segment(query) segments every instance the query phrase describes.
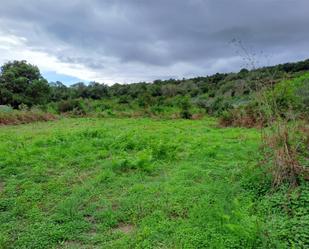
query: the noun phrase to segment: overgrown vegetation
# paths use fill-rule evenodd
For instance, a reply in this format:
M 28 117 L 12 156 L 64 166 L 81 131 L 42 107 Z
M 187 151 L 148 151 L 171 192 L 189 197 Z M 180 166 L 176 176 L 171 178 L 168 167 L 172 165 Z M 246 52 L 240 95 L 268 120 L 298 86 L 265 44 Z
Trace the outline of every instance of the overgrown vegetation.
M 309 180 L 309 146 L 308 142 L 309 136 L 309 129 L 305 124 L 295 123 L 284 123 L 283 121 L 279 121 L 268 131 L 263 134 L 263 140 L 265 148 L 265 156 L 271 163 L 271 169 L 273 177 L 273 186 L 278 187 L 282 185 L 282 183 L 286 183 L 293 187 L 298 186 L 302 180 Z
M 56 120 L 58 117 L 55 115 L 41 111 L 43 110 L 34 109 L 28 110 L 30 109 L 26 108 L 19 110 L 15 110 L 7 106 L 1 106 L 0 104 L 0 125 L 13 125 L 29 123 L 40 121 L 47 121 Z
M 264 120 L 258 120 L 255 114 L 257 110 L 254 96 L 260 89 L 261 81 L 266 90 L 276 86 L 278 98 L 281 98 L 282 90 L 288 99 L 278 99 L 282 106 L 286 105 L 285 101 L 293 101 L 288 95 L 293 87 L 287 92 L 276 84 L 288 78 L 292 83 L 294 78 L 301 79 L 303 72 L 309 69 L 309 60 L 297 63 L 289 63 L 276 66 L 249 70 L 243 69 L 238 73 L 215 74 L 211 76 L 177 80 L 173 79 L 167 80 L 157 80 L 152 83 L 116 84 L 110 86 L 93 82 L 86 85 L 82 82 L 67 86 L 60 82 L 51 83 L 47 84 L 36 67 L 21 61 L 9 62 L 2 67 L 0 78 L 0 105 L 9 105 L 18 110 L 20 103 L 30 107 L 34 106 L 50 113 L 70 113 L 74 115 L 91 115 L 116 116 L 177 117 L 190 118 L 195 114 L 207 114 L 226 117 L 223 123 L 250 126 L 257 124 L 263 124 Z M 302 110 L 304 115 L 308 112 L 308 83 L 302 86 L 294 88 L 295 94 L 302 97 L 306 108 L 295 102 L 294 107 Z M 187 99 L 185 106 L 183 100 Z
M 308 100 L 309 86 L 309 74 L 304 72 L 288 80 L 286 74 L 279 82 L 277 79 L 280 74 L 280 66 L 277 67 L 267 68 L 265 72 L 268 76 L 266 81 L 257 73 L 256 66 L 256 61 L 254 57 L 243 45 L 240 41 L 235 41 L 237 46 L 244 52 L 244 59 L 252 69 L 251 73 L 255 76 L 257 80 L 254 84 L 253 89 L 248 102 L 235 108 L 231 108 L 223 113 L 220 119 L 220 123 L 225 126 L 261 127 L 261 136 L 265 159 L 264 164 L 269 163 L 273 178 L 273 186 L 278 187 L 285 183 L 292 187 L 298 186 L 302 179 L 309 180 L 309 160 L 305 151 L 309 149 L 307 142 L 308 134 L 309 104 Z M 304 150 L 299 148 L 306 148 Z
M 53 120 L 60 114 L 69 117 L 84 117 L 75 119 L 65 118 L 53 123 L 42 123 L 13 127 L 0 127 L 0 224 L 0 247 L 9 248 L 205 248 L 309 248 L 309 73 L 309 60 L 305 61 L 251 70 L 243 69 L 238 73 L 220 74 L 190 79 L 161 81 L 109 86 L 93 82 L 88 85 L 78 83 L 69 87 L 59 82 L 47 84 L 36 67 L 23 62 L 9 62 L 2 67 L 0 78 L 0 124 L 17 124 Z M 212 115 L 219 119 L 201 118 L 205 115 Z M 172 119 L 196 119 L 194 120 L 169 120 Z
M 221 119 L 221 124 L 225 126 L 246 126 L 244 127 L 264 126 L 271 125 L 274 121 L 283 120 L 287 121 L 298 120 L 302 120 L 309 121 L 309 103 L 308 99 L 309 93 L 309 73 L 304 73 L 299 76 L 295 76 L 295 78 L 290 80 L 284 80 L 272 86 L 265 86 L 263 81 L 261 82 L 258 90 L 251 96 L 251 100 L 245 104 L 229 110 L 223 113 Z
M 208 119 L 189 121 L 184 120 L 166 121 L 156 121 L 149 119 L 81 119 L 64 119 L 54 122 L 0 128 L 0 173 L 1 187 L 0 210 L 0 244 L 2 248 L 264 248 L 306 248 L 308 244 L 308 228 L 309 222 L 308 211 L 308 183 L 302 184 L 300 189 L 291 192 L 289 198 L 284 194 L 286 190 L 283 184 L 275 193 L 271 189 L 271 179 L 264 167 L 258 168 L 256 166 L 261 156 L 257 151 L 260 143 L 258 131 L 254 129 L 234 128 L 218 128 L 215 120 Z

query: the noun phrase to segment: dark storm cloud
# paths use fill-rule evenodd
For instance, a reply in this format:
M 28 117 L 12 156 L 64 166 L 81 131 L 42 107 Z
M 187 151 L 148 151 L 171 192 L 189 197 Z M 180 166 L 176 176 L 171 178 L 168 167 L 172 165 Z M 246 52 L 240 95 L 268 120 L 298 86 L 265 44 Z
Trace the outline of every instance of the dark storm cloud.
M 61 61 L 65 62 L 82 64 L 100 74 L 100 70 L 110 67 L 112 72 L 132 79 L 138 77 L 142 80 L 153 79 L 168 73 L 163 68 L 171 68 L 171 74 L 176 74 L 180 76 L 211 73 L 215 70 L 234 70 L 240 67 L 240 63 L 232 59 L 236 57 L 234 48 L 228 43 L 234 38 L 239 39 L 256 51 L 263 51 L 274 56 L 272 62 L 277 63 L 286 60 L 293 60 L 304 59 L 309 56 L 309 2 L 305 0 L 185 0 L 158 0 L 154 1 L 130 0 L 102 1 L 98 0 L 86 1 L 79 0 L 65 1 L 61 0 L 46 1 L 28 0 L 26 5 L 24 1 L 13 0 L 1 2 L 0 15 L 0 27 L 15 35 L 25 37 L 29 46 L 57 57 Z M 188 70 L 184 72 L 184 68 L 176 66 L 182 63 L 188 65 Z M 142 68 L 136 71 L 133 76 L 131 70 L 133 66 Z M 224 62 L 235 61 L 228 65 Z

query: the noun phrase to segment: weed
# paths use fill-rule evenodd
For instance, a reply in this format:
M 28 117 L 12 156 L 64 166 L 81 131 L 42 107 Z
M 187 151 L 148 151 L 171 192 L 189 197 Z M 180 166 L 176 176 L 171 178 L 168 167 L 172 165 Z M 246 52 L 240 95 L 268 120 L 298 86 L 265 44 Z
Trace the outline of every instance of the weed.
M 308 185 L 302 184 L 300 194 L 292 191 L 288 202 L 283 192 L 287 190 L 279 188 L 275 193 L 269 191 L 270 181 L 262 167 L 257 170 L 256 165 L 261 157 L 258 148 L 260 142 L 258 133 L 255 129 L 232 128 L 221 129 L 216 126 L 214 119 L 189 120 L 114 119 L 75 118 L 65 118 L 54 122 L 38 123 L 16 126 L 0 127 L 0 247 L 5 248 L 194 248 L 292 248 L 306 248 L 308 212 Z M 304 150 L 304 146 L 297 149 Z

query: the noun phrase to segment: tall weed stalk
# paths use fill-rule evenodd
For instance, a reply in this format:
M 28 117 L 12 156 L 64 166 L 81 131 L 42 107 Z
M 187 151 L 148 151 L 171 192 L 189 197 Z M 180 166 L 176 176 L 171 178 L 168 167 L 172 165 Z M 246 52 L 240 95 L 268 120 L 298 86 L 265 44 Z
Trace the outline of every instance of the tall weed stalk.
M 308 163 L 309 159 L 307 154 L 309 150 L 309 134 L 308 123 L 300 120 L 300 114 L 292 108 L 288 108 L 288 111 L 283 111 L 278 102 L 274 88 L 276 81 L 276 75 L 280 72 L 267 70 L 268 80 L 264 80 L 260 78 L 256 70 L 258 61 L 255 57 L 255 54 L 250 52 L 241 41 L 233 40 L 234 44 L 242 51 L 243 58 L 247 65 L 256 73 L 255 80 L 254 89 L 251 89 L 253 93 L 253 101 L 257 104 L 255 121 L 259 121 L 259 125 L 261 133 L 262 147 L 264 153 L 265 161 L 270 167 L 270 171 L 273 177 L 273 187 L 278 187 L 284 183 L 288 183 L 292 188 L 299 184 L 300 179 L 309 180 L 309 167 Z M 248 118 L 249 115 L 243 115 Z

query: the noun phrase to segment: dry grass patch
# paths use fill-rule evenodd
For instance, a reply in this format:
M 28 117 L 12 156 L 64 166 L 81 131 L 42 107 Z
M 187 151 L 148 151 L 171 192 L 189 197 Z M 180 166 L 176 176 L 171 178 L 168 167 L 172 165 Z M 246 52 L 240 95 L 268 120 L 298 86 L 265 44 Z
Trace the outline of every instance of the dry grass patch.
M 59 118 L 55 115 L 48 113 L 39 112 L 23 111 L 15 111 L 11 113 L 0 113 L 0 125 L 14 125 L 30 123 L 42 121 L 52 121 L 57 119 Z

